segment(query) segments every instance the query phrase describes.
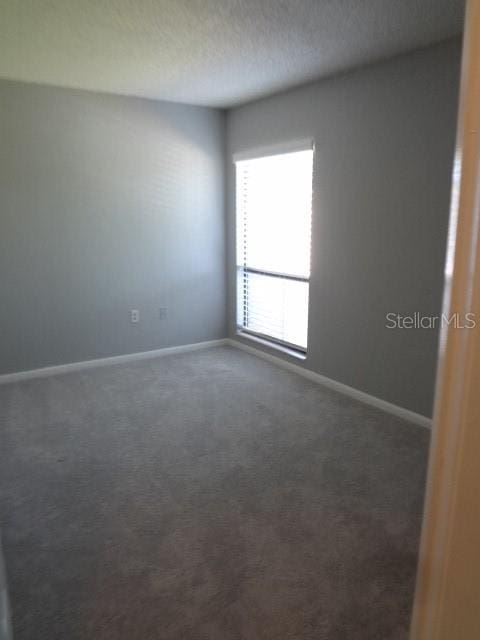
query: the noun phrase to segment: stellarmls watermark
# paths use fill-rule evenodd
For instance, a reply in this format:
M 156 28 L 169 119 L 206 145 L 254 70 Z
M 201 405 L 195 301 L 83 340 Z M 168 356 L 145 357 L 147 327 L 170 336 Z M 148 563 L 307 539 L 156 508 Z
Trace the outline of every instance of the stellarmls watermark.
M 451 327 L 455 329 L 472 329 L 476 327 L 476 318 L 474 313 L 468 313 L 462 314 L 458 313 L 454 313 L 450 315 L 444 314 L 432 316 L 428 315 L 423 315 L 419 312 L 414 312 L 413 315 L 404 315 L 394 312 L 386 313 L 386 322 L 385 327 L 388 329 L 434 329 L 442 327 Z

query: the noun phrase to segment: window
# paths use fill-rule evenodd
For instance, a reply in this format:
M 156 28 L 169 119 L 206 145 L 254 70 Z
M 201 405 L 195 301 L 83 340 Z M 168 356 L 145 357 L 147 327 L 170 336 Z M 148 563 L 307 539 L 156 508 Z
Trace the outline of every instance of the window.
M 236 165 L 237 257 L 237 325 L 239 330 L 303 352 L 307 350 L 311 229 L 312 179 L 313 149 L 309 149 L 245 160 L 237 160 Z

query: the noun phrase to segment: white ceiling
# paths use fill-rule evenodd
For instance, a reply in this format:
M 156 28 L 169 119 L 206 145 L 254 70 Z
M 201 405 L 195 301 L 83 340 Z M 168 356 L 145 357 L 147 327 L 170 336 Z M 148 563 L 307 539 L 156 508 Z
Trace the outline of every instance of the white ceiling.
M 463 0 L 0 0 L 0 77 L 18 80 L 221 107 L 231 106 L 354 66 L 420 47 L 459 34 L 462 28 Z

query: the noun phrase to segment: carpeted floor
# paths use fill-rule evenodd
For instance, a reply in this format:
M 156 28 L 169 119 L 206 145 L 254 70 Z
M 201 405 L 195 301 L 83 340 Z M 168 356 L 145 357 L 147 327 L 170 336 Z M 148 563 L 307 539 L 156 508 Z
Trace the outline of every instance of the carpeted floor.
M 218 348 L 46 378 L 0 387 L 1 464 L 0 517 L 12 605 L 15 640 L 406 640 L 412 601 L 429 432 L 339 395 L 233 347 Z

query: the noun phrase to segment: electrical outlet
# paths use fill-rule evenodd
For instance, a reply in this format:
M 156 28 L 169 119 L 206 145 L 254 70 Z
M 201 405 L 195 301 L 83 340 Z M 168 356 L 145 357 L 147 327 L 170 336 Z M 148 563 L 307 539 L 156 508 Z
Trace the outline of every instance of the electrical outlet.
M 162 320 L 166 318 L 167 316 L 167 308 L 165 307 L 160 307 L 159 310 L 159 319 Z
M 135 309 L 132 309 L 130 312 L 130 319 L 131 323 L 138 323 L 140 320 L 140 314 L 139 310 Z

